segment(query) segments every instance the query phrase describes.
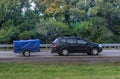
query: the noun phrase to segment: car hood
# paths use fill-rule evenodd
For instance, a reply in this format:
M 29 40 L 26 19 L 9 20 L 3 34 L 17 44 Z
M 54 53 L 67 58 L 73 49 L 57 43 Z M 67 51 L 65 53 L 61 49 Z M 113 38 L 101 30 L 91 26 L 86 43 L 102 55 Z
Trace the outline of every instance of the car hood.
M 99 44 L 98 43 L 90 42 L 89 43 L 89 44 L 95 46 L 99 46 Z

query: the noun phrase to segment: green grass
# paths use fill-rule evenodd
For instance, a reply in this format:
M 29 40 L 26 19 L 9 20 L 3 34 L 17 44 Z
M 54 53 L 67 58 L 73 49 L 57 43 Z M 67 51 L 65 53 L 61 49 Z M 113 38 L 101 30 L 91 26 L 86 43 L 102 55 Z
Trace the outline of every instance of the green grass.
M 97 65 L 95 64 L 73 64 L 75 65 L 69 64 L 48 64 L 32 63 L 33 64 L 29 63 L 0 63 L 0 79 L 120 79 L 120 65 L 116 64 L 118 65 L 112 64 L 101 64 L 103 65 L 99 64 Z

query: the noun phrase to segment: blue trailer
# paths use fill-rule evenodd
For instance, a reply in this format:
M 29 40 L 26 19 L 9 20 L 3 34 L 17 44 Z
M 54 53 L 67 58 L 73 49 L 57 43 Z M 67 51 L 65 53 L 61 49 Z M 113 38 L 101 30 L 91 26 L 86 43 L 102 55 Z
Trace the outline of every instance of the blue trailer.
M 14 53 L 18 53 L 23 55 L 24 56 L 30 56 L 31 52 L 40 52 L 40 40 L 38 39 L 32 39 L 30 40 L 17 40 L 13 41 L 13 43 Z

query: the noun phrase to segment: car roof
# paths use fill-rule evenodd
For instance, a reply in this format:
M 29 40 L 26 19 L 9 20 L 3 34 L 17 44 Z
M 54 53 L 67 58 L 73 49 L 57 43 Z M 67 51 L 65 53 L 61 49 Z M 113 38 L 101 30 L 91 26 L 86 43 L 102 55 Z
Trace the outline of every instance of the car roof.
M 76 39 L 81 39 L 87 41 L 88 42 L 90 41 L 88 41 L 83 38 L 82 38 L 75 36 L 62 36 L 64 37 L 59 37 L 56 39 L 64 39 L 62 38 L 69 39 L 69 38 Z
M 71 36 L 65 36 L 61 37 L 57 37 L 60 38 L 79 38 L 81 37 Z

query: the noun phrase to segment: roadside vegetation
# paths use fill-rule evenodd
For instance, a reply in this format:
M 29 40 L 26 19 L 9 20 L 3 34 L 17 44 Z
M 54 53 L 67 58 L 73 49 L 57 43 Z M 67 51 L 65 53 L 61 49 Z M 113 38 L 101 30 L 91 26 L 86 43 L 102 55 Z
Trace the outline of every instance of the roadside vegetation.
M 120 64 L 77 64 L 79 63 L 72 65 L 74 64 L 46 64 L 34 63 L 30 64 L 32 63 L 1 63 L 0 66 L 0 79 L 120 79 Z
M 10 44 L 14 41 L 12 40 L 25 39 L 40 39 L 42 44 L 43 43 L 51 43 L 56 37 L 61 36 L 76 36 L 84 38 L 90 41 L 101 43 L 120 43 L 120 0 L 0 0 L 0 44 L 5 44 L 10 43 Z

